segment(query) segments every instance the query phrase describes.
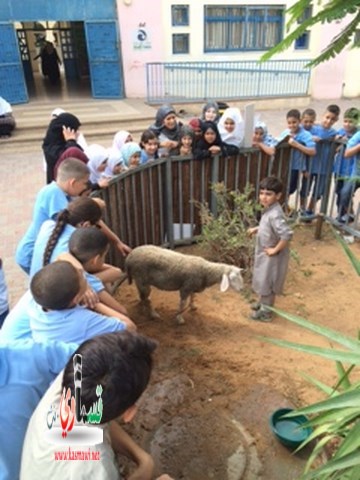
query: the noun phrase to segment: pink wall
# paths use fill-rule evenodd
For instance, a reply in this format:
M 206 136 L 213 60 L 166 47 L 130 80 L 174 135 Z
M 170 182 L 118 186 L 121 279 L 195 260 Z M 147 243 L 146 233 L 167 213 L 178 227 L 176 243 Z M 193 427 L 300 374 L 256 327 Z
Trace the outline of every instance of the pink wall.
M 164 33 L 162 14 L 162 0 L 152 0 L 148 2 L 140 2 L 136 0 L 117 0 L 118 14 L 120 30 L 121 48 L 125 87 L 125 93 L 127 97 L 146 97 L 146 71 L 145 64 L 148 62 L 160 62 L 164 61 L 165 55 L 165 41 L 163 37 Z M 140 38 L 146 39 L 144 40 L 137 39 L 140 34 Z
M 313 98 L 322 99 L 341 98 L 343 91 L 343 84 L 345 75 L 346 59 L 347 54 L 346 50 L 335 57 L 335 58 L 321 64 L 314 68 L 312 78 L 312 86 L 311 93 Z M 325 24 L 321 26 L 321 37 L 318 48 L 319 52 L 323 50 L 330 42 L 333 37 L 346 25 L 347 21 L 342 21 L 338 23 Z

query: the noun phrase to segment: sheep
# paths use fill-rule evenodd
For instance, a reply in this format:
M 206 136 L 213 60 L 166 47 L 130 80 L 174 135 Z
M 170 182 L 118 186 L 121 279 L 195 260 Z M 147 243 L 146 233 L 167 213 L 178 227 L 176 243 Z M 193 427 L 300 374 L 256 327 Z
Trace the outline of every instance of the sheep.
M 134 278 L 140 297 L 141 303 L 149 309 L 152 318 L 159 318 L 159 314 L 152 308 L 149 298 L 152 285 L 161 290 L 172 291 L 180 290 L 180 303 L 176 316 L 177 324 L 185 323 L 182 313 L 186 308 L 187 299 L 190 295 L 190 308 L 195 310 L 194 301 L 194 294 L 202 291 L 216 283 L 220 283 L 220 291 L 224 292 L 230 287 L 239 292 L 243 287 L 242 269 L 227 264 L 210 262 L 198 256 L 187 255 L 151 245 L 144 245 L 136 248 L 128 255 L 125 261 L 125 270 L 130 284 Z

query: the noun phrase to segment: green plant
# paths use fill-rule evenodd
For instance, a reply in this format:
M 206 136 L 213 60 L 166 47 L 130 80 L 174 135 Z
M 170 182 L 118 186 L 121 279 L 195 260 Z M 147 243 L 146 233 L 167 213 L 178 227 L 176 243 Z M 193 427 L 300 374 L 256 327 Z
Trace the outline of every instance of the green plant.
M 341 349 L 327 348 L 298 344 L 292 342 L 269 338 L 263 339 L 278 346 L 291 348 L 295 350 L 320 356 L 335 361 L 338 374 L 338 380 L 335 386 L 329 386 L 310 376 L 306 375 L 307 379 L 330 397 L 325 400 L 297 410 L 292 415 L 300 414 L 312 415 L 309 423 L 314 429 L 313 434 L 298 448 L 302 448 L 315 438 L 317 442 L 307 463 L 302 479 L 307 480 L 315 479 L 320 480 L 330 479 L 335 480 L 355 480 L 360 478 L 360 382 L 351 384 L 349 376 L 355 365 L 360 365 L 360 342 L 331 329 L 317 325 L 302 318 L 276 309 L 271 309 L 277 314 L 298 325 L 316 333 L 342 346 L 345 350 Z M 326 447 L 335 443 L 339 445 L 327 463 L 313 470 L 311 468 L 315 460 Z M 344 364 L 350 364 L 349 368 L 345 368 Z
M 248 228 L 257 224 L 256 216 L 261 207 L 254 201 L 254 189 L 249 185 L 246 186 L 244 192 L 234 191 L 228 191 L 223 183 L 216 183 L 212 185 L 216 207 L 216 214 L 212 213 L 207 203 L 198 204 L 200 211 L 200 216 L 202 227 L 202 232 L 199 241 L 202 246 L 205 246 L 211 258 L 217 261 L 233 264 L 245 269 L 245 277 L 249 277 L 252 269 L 254 254 L 254 241 L 249 236 L 247 232 Z

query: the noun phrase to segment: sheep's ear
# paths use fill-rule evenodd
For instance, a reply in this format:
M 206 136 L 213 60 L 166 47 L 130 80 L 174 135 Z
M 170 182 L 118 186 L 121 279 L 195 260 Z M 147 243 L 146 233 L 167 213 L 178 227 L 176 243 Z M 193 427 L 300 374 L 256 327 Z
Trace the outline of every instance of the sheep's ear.
M 229 280 L 228 275 L 224 273 L 222 277 L 222 280 L 220 286 L 220 291 L 223 292 L 227 291 L 229 287 Z

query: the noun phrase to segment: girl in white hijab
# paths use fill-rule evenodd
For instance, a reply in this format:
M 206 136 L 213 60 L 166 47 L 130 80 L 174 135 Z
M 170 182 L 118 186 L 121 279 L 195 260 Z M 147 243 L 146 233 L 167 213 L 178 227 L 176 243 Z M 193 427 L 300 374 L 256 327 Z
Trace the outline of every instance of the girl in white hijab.
M 113 140 L 112 146 L 109 153 L 109 159 L 108 164 L 105 170 L 105 175 L 111 176 L 114 175 L 114 166 L 119 165 L 124 162 L 121 155 L 121 148 L 128 142 L 132 142 L 132 136 L 128 131 L 122 130 L 116 133 Z
M 244 123 L 239 109 L 234 107 L 226 109 L 220 119 L 218 125 L 218 129 L 227 155 L 237 155 L 242 144 L 244 136 Z
M 100 145 L 96 144 L 91 144 L 84 152 L 89 159 L 87 165 L 90 171 L 90 182 L 93 184 L 98 184 L 103 187 L 102 177 L 104 172 L 106 168 L 107 162 L 109 155 L 109 150 Z

